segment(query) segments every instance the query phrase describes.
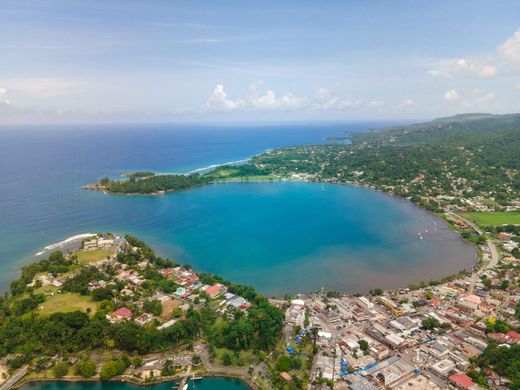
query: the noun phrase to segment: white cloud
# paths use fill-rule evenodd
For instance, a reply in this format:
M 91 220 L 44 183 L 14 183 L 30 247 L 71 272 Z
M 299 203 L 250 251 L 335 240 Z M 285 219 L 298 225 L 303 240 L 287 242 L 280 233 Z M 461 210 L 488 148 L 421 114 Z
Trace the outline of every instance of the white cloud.
M 7 97 L 7 91 L 5 88 L 1 88 L 0 86 L 0 104 L 4 105 L 8 105 L 10 104 L 10 100 Z
M 487 65 L 486 65 L 482 67 L 482 68 L 478 73 L 478 78 L 483 79 L 488 79 L 493 77 L 496 76 L 497 72 L 497 68 L 495 66 Z
M 479 103 L 489 102 L 495 99 L 495 95 L 493 92 L 483 91 L 479 89 L 475 89 L 471 91 L 471 92 L 474 102 Z
M 498 47 L 497 51 L 500 57 L 505 61 L 513 65 L 520 66 L 520 28 L 514 34 Z
M 488 64 L 489 58 L 483 59 L 485 58 L 460 58 L 458 59 L 448 59 L 439 61 L 433 65 L 432 69 L 428 70 L 427 74 L 434 78 L 443 78 L 450 79 L 459 76 L 466 76 L 475 77 L 481 79 L 488 79 L 494 77 L 499 72 L 496 66 Z
M 250 85 L 246 97 L 233 100 L 228 98 L 223 85 L 217 85 L 212 94 L 202 108 L 203 111 L 293 111 L 303 110 L 324 111 L 339 111 L 356 109 L 375 110 L 385 105 L 384 101 L 376 100 L 365 102 L 359 100 L 353 101 L 337 97 L 328 90 L 324 88 L 318 88 L 315 94 L 314 98 L 299 97 L 290 92 L 286 93 L 279 97 L 274 90 L 268 90 L 263 94 L 259 92 L 258 87 L 264 83 L 261 80 Z
M 334 110 L 339 111 L 356 108 L 363 104 L 361 101 L 351 101 L 347 99 L 343 99 L 336 96 L 330 91 L 324 88 L 317 88 L 315 95 L 315 102 L 313 103 L 311 108 L 314 110 Z
M 516 83 L 515 89 L 519 91 L 520 91 L 520 83 L 518 83 L 517 85 Z
M 18 79 L 10 80 L 6 82 L 6 85 L 11 91 L 39 97 L 51 97 L 65 95 L 71 92 L 84 82 L 80 81 L 67 79 L 64 78 L 44 77 L 36 77 L 38 78 Z
M 204 109 L 211 111 L 226 111 L 241 110 L 245 111 L 249 110 L 264 111 L 277 110 L 284 111 L 305 109 L 308 105 L 304 98 L 300 98 L 291 93 L 287 93 L 280 97 L 276 95 L 275 91 L 269 90 L 263 95 L 259 93 L 257 86 L 263 84 L 262 80 L 250 85 L 246 98 L 242 99 L 232 100 L 228 98 L 223 85 L 217 85 L 214 91 L 205 104 Z
M 401 104 L 402 107 L 412 107 L 416 106 L 416 104 L 414 100 L 412 99 L 408 99 L 404 101 Z
M 378 108 L 384 106 L 384 102 L 376 100 L 375 100 L 368 102 L 368 107 L 373 108 Z
M 450 101 L 454 101 L 459 99 L 459 96 L 456 90 L 452 89 L 446 91 L 443 96 L 445 100 Z
M 219 84 L 215 88 L 212 94 L 208 99 L 205 105 L 205 108 L 210 111 L 233 111 L 236 107 L 236 103 L 233 101 L 227 98 L 227 94 L 224 89 L 224 85 Z

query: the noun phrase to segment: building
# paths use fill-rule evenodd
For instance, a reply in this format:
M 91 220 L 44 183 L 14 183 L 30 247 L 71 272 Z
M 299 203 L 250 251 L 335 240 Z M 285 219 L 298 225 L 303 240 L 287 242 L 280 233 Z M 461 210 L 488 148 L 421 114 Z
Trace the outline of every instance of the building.
M 214 298 L 218 296 L 220 293 L 220 286 L 216 284 L 209 287 L 205 290 L 205 292 L 210 298 Z
M 389 310 L 391 311 L 394 316 L 399 317 L 404 315 L 405 313 L 404 309 L 400 306 L 394 302 L 387 298 L 383 296 L 379 296 L 377 299 L 379 303 L 380 303 Z
M 113 323 L 120 322 L 126 320 L 130 320 L 132 316 L 132 311 L 126 307 L 122 307 L 117 310 L 110 315 L 107 315 L 107 319 L 111 322 Z
M 456 365 L 455 364 L 452 360 L 448 359 L 444 359 L 440 361 L 439 361 L 431 366 L 431 369 L 436 373 L 443 377 L 447 376 L 451 371 L 455 369 Z
M 144 313 L 138 317 L 134 320 L 138 325 L 143 326 L 153 320 L 153 315 L 149 313 Z
M 449 376 L 449 381 L 455 386 L 460 389 L 468 389 L 472 388 L 475 384 L 471 378 L 465 374 L 463 373 L 457 373 Z

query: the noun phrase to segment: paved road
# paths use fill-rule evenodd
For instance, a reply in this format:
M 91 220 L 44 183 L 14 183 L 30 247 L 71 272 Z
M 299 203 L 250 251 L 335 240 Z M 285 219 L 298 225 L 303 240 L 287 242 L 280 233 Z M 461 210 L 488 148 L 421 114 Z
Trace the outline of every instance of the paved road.
M 21 369 L 15 374 L 4 382 L 0 387 L 0 390 L 8 390 L 27 374 L 28 369 L 27 365 Z
M 494 242 L 490 238 L 486 242 L 487 246 L 488 246 L 491 258 L 489 262 L 479 271 L 474 273 L 472 277 L 472 283 L 471 281 L 470 291 L 474 292 L 476 280 L 483 271 L 495 268 L 497 264 L 500 257 L 498 251 Z M 484 234 L 483 232 L 477 225 L 461 216 L 459 214 L 455 214 L 451 212 L 446 213 L 454 219 L 458 220 L 465 223 L 473 229 L 480 235 Z

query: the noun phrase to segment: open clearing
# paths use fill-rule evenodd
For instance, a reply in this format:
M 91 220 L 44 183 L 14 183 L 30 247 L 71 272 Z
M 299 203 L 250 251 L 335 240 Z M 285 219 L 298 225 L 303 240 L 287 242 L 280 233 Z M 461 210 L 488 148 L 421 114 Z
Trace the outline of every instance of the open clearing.
M 495 226 L 507 224 L 520 224 L 520 213 L 516 212 L 474 212 L 472 213 L 468 213 L 468 217 L 472 220 L 481 225 L 488 226 Z
M 115 251 L 104 248 L 100 248 L 93 250 L 80 250 L 76 252 L 77 257 L 79 262 L 86 264 L 93 263 L 102 260 L 115 253 Z
M 182 302 L 174 299 L 169 299 L 162 304 L 163 308 L 163 311 L 160 317 L 163 320 L 168 320 L 172 317 L 172 313 L 174 309 L 180 306 Z
M 85 312 L 89 309 L 94 314 L 98 306 L 87 297 L 74 293 L 65 293 L 63 294 L 56 294 L 53 296 L 48 298 L 45 302 L 40 305 L 40 312 L 44 315 L 50 315 L 59 312 L 70 312 L 78 310 Z

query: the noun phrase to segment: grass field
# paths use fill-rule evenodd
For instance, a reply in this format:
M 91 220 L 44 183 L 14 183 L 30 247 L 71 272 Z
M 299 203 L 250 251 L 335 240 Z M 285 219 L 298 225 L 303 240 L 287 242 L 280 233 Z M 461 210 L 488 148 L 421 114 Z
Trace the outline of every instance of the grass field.
M 44 315 L 50 315 L 59 312 L 70 312 L 78 310 L 85 312 L 89 307 L 94 314 L 98 306 L 89 299 L 91 298 L 74 293 L 65 293 L 63 294 L 56 294 L 53 296 L 48 298 L 45 302 L 40 305 L 40 312 Z
M 223 355 L 227 353 L 231 356 L 232 361 L 231 365 L 236 366 L 248 366 L 252 364 L 257 364 L 258 360 L 252 351 L 240 351 L 239 357 L 236 356 L 234 352 L 228 349 L 224 348 L 217 348 L 216 351 L 216 356 L 214 360 L 216 364 L 224 365 L 223 360 Z
M 93 250 L 80 250 L 76 252 L 77 257 L 79 262 L 86 264 L 93 263 L 106 258 L 116 252 L 112 251 L 114 250 L 109 250 L 105 248 L 100 248 Z
M 488 226 L 494 226 L 508 224 L 520 224 L 520 213 L 516 212 L 475 212 L 471 213 L 468 213 L 468 218 L 481 225 Z

